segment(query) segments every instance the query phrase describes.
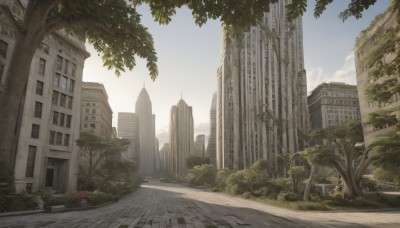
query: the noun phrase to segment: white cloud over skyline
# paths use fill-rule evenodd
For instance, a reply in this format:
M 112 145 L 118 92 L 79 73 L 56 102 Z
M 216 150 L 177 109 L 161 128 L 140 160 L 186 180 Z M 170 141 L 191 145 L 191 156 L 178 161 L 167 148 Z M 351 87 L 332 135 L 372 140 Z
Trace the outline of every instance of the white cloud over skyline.
M 349 84 L 356 85 L 356 77 L 354 57 L 354 53 L 350 52 L 345 58 L 342 67 L 334 72 L 333 74 L 330 74 L 321 67 L 310 67 L 307 71 L 307 91 L 310 92 L 314 89 L 320 84 L 326 82 L 343 82 Z

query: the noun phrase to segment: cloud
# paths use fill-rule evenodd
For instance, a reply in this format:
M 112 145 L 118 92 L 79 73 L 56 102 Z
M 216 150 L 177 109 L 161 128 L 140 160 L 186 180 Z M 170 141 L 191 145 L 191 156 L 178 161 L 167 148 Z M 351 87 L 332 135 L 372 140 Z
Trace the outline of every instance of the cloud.
M 315 68 L 307 69 L 307 89 L 309 93 L 316 87 L 320 84 L 326 82 L 343 82 L 349 84 L 356 85 L 356 77 L 354 57 L 354 53 L 352 52 L 347 55 L 341 68 L 337 70 L 331 75 L 324 71 L 324 69 L 320 67 Z

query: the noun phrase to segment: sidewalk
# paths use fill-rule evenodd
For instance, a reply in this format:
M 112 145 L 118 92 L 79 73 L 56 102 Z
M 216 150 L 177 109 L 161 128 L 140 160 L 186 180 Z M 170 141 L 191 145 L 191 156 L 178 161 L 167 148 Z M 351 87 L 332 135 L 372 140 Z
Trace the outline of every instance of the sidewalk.
M 0 217 L 16 216 L 21 215 L 27 215 L 39 213 L 43 213 L 46 211 L 44 210 L 29 210 L 27 211 L 20 211 L 8 212 L 4 212 L 0 213 Z

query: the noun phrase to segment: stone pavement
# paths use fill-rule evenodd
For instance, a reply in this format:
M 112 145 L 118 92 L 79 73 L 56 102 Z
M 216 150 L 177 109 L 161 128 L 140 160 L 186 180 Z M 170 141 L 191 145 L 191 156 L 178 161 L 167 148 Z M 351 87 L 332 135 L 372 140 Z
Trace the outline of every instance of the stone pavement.
M 137 191 L 116 203 L 92 210 L 49 214 L 45 213 L 30 215 L 6 217 L 0 218 L 0 227 L 93 227 L 97 228 L 106 227 L 126 228 L 131 227 L 168 227 L 172 228 L 179 227 L 212 228 L 228 227 L 232 228 L 253 227 L 257 228 L 278 227 L 378 227 L 400 227 L 400 211 L 360 212 L 300 212 L 262 204 L 256 202 L 216 193 L 208 192 L 179 185 L 150 181 Z

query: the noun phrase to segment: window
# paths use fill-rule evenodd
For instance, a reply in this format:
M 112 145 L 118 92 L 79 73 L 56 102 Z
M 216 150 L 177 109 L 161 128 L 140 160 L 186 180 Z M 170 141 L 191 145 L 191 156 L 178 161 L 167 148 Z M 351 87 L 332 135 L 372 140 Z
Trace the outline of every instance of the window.
M 73 98 L 69 96 L 67 96 L 67 107 L 70 109 L 72 109 Z
M 39 68 L 38 72 L 40 75 L 44 75 L 45 73 L 45 69 L 46 61 L 44 59 L 40 58 L 39 61 Z
M 85 128 L 87 128 L 87 124 L 85 122 L 84 127 Z
M 76 76 L 76 64 L 74 63 L 72 63 L 72 67 L 71 74 L 72 76 Z
M 41 81 L 37 80 L 36 90 L 36 94 L 43 96 L 41 95 L 43 95 L 43 91 L 44 83 Z
M 55 131 L 50 131 L 49 144 L 50 144 L 54 145 L 55 141 Z
M 94 121 L 96 119 L 95 116 L 91 116 L 91 120 Z
M 42 103 L 38 102 L 35 102 L 35 106 L 34 117 L 41 118 L 42 112 Z
M 0 84 L 1 82 L 1 81 L 4 69 L 4 66 L 1 62 L 0 65 Z
M 65 107 L 66 103 L 66 95 L 61 93 L 60 100 L 60 106 Z
M 69 128 L 71 127 L 71 123 L 72 117 L 71 115 L 67 115 L 66 120 L 66 127 Z
M 90 123 L 90 127 L 94 129 L 96 128 L 96 125 L 92 123 L 91 125 Z
M 89 120 L 88 116 L 85 116 L 85 121 L 88 121 Z
M 59 93 L 57 91 L 53 91 L 52 98 L 52 104 L 57 105 L 58 103 L 58 97 Z
M 69 93 L 70 91 L 72 93 L 74 90 L 74 83 L 75 85 L 74 80 L 70 79 L 69 89 Z
M 44 53 L 49 54 L 49 46 L 43 43 L 40 43 L 38 49 L 42 50 Z
M 59 83 L 59 87 L 64 90 L 67 90 L 67 84 L 68 78 L 64 76 L 61 76 L 60 79 Z
M 65 114 L 64 113 L 60 113 L 60 119 L 59 124 L 60 126 L 64 126 L 65 116 Z
M 56 73 L 54 77 L 54 85 L 55 87 L 59 87 L 60 83 L 60 76 L 61 78 L 60 74 Z
M 26 171 L 26 177 L 33 177 L 34 169 L 35 158 L 36 152 L 37 147 L 35 146 L 29 146 L 27 162 Z
M 68 74 L 69 63 L 70 62 L 66 59 L 64 63 L 65 63 L 64 68 L 64 73 L 67 74 Z
M 69 146 L 69 137 L 70 135 L 69 134 L 65 134 L 64 137 L 64 146 Z
M 56 145 L 61 145 L 62 143 L 62 133 L 57 132 L 56 135 Z
M 56 69 L 60 71 L 62 70 L 62 66 L 63 58 L 61 56 L 57 56 Z
M 86 113 L 89 113 L 89 109 L 86 108 Z
M 58 125 L 58 117 L 59 113 L 55 111 L 54 110 L 53 117 L 53 123 L 54 125 Z
M 92 113 L 95 114 L 96 113 L 96 109 L 92 109 Z
M 90 106 L 90 103 L 87 103 L 86 106 Z
M 5 59 L 6 59 L 8 44 L 5 42 L 1 40 L 0 41 L 0 56 L 1 56 Z
M 39 138 L 39 135 L 40 125 L 34 124 L 32 124 L 31 137 L 34 138 Z

